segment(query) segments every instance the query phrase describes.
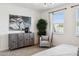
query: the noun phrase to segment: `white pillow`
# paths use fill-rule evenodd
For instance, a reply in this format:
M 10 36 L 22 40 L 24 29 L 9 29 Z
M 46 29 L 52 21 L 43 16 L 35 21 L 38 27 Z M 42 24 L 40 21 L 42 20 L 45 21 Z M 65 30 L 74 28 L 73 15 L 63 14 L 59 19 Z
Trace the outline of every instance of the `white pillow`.
M 45 41 L 48 41 L 48 36 L 41 36 L 41 39 Z

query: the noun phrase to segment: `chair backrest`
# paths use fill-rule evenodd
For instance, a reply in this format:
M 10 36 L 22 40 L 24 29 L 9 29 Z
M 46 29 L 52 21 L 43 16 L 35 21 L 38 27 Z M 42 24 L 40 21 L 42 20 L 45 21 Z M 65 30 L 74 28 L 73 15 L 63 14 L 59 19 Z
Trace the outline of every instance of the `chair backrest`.
M 48 38 L 48 36 L 41 36 L 41 40 L 44 41 L 49 41 Z

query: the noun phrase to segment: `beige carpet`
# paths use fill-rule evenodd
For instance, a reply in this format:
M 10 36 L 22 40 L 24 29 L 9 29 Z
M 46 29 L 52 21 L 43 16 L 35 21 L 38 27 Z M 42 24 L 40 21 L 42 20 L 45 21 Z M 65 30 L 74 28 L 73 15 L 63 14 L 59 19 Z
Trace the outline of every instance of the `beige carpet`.
M 0 52 L 0 56 L 30 56 L 38 52 L 48 49 L 49 48 L 41 48 L 37 46 L 29 46 L 31 47 L 27 47 L 14 50 L 10 51 L 10 50 Z

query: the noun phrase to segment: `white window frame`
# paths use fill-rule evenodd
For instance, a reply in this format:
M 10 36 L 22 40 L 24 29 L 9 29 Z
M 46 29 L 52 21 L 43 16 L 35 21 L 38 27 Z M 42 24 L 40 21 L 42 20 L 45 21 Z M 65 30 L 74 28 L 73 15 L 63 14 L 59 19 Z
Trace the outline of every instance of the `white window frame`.
M 53 32 L 54 34 L 57 34 L 57 35 L 63 35 L 65 30 L 64 29 L 65 29 L 64 22 L 63 22 L 63 27 L 64 27 L 63 32 L 54 32 L 54 29 Z M 57 12 L 64 12 L 64 21 L 65 21 L 65 10 L 62 10 Z M 52 14 L 52 23 L 54 19 L 53 19 L 53 16 L 54 14 Z M 52 26 L 56 23 L 53 23 Z M 61 22 L 60 24 L 62 24 Z M 54 28 L 52 27 L 52 28 Z M 55 13 L 55 12 L 54 12 Z
M 78 18 L 77 17 L 78 14 L 77 14 L 79 11 L 79 6 L 76 10 L 76 19 L 75 24 L 76 28 L 75 26 L 76 32 L 77 35 L 79 33 L 77 27 Z

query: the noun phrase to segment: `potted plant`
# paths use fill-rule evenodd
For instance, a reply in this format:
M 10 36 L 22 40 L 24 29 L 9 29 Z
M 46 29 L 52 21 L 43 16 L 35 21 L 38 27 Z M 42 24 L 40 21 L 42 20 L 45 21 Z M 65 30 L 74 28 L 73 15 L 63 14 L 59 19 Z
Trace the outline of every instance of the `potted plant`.
M 37 29 L 38 29 L 38 39 L 40 38 L 41 35 L 46 35 L 47 22 L 44 19 L 40 19 L 37 24 Z M 38 40 L 38 41 L 40 41 Z

